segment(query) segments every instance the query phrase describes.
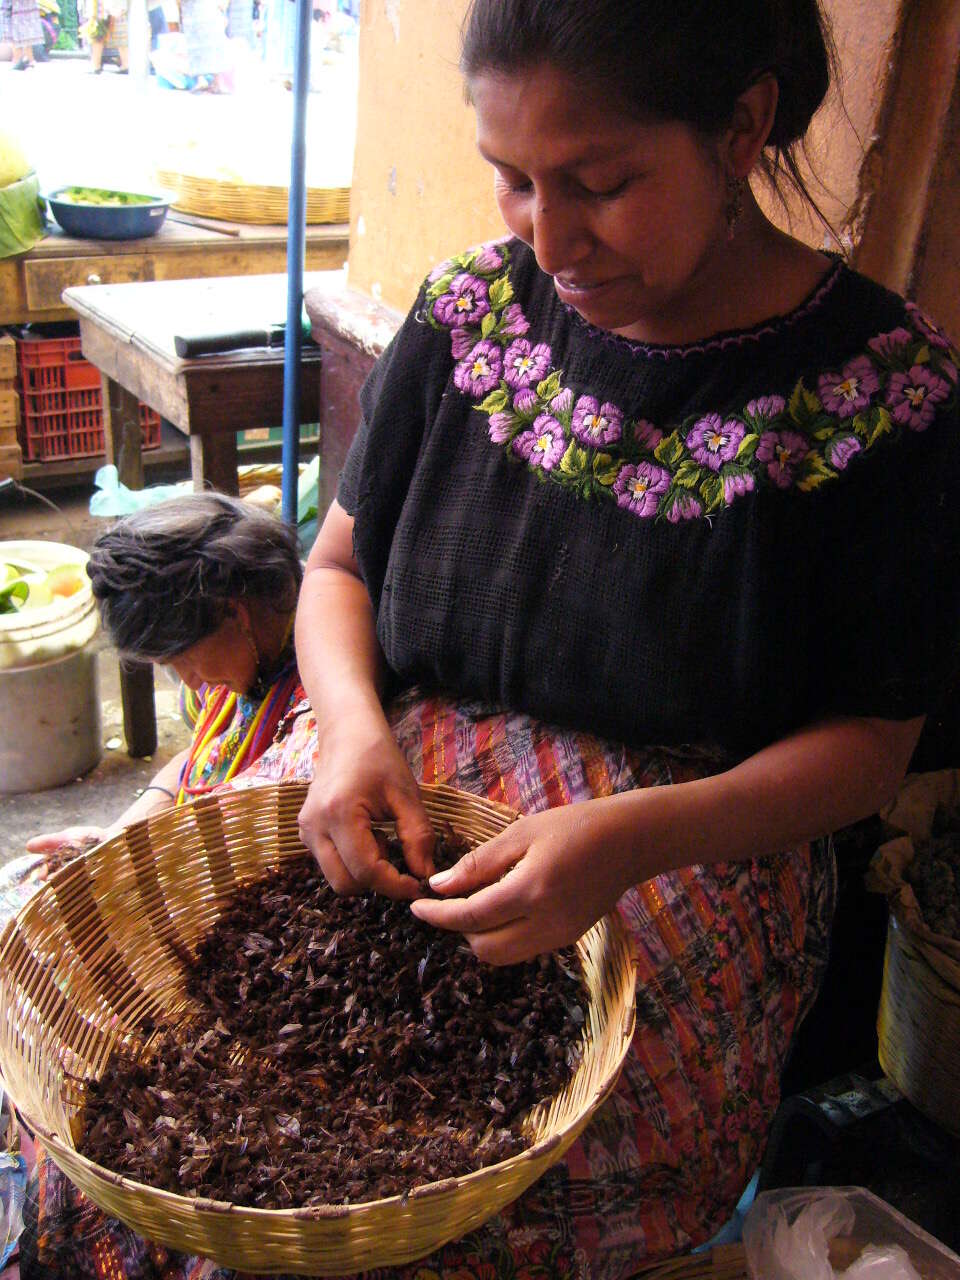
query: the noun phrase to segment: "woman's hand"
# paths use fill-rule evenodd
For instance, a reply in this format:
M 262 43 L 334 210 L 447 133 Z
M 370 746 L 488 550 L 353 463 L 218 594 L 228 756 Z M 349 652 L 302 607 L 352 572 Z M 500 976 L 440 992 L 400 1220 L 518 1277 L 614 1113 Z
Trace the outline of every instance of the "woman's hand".
M 478 958 L 493 964 L 517 963 L 573 942 L 614 906 L 631 881 L 623 858 L 618 855 L 598 800 L 554 809 L 519 820 L 498 836 L 465 855 L 450 871 L 431 877 L 431 887 L 446 896 L 442 899 L 418 899 L 411 907 L 416 917 L 436 927 L 462 932 Z
M 26 841 L 26 850 L 31 853 L 50 853 L 65 844 L 78 845 L 86 845 L 92 842 L 101 843 L 107 838 L 108 829 L 103 827 L 76 825 L 54 832 L 39 834 Z
M 328 882 L 338 894 L 354 894 L 372 890 L 396 899 L 412 899 L 421 892 L 419 881 L 432 874 L 433 829 L 421 803 L 416 782 L 379 711 L 366 717 L 357 714 L 342 718 L 339 727 L 319 734 L 315 775 L 299 817 L 300 836 L 316 858 Z M 381 844 L 371 829 L 372 821 L 395 821 L 411 876 L 401 873 L 387 861 Z

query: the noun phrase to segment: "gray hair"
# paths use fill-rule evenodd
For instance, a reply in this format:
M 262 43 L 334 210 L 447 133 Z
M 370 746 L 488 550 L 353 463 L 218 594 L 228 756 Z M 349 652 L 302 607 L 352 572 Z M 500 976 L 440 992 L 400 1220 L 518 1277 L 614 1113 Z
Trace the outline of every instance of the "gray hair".
M 277 517 L 238 499 L 211 492 L 166 500 L 127 516 L 95 540 L 87 567 L 103 625 L 117 649 L 127 657 L 162 661 L 174 657 L 217 630 L 237 600 L 253 601 L 282 613 L 294 609 L 302 576 L 296 531 Z

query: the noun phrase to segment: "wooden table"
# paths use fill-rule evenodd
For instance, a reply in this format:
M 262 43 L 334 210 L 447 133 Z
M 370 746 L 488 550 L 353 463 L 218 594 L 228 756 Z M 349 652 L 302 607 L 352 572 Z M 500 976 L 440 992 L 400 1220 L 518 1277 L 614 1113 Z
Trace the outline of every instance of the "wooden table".
M 55 227 L 30 252 L 0 260 L 0 325 L 73 319 L 72 310 L 61 300 L 64 289 L 77 286 L 180 279 L 282 273 L 286 266 L 286 227 L 248 225 L 204 219 L 172 210 L 156 235 L 146 239 L 127 241 L 85 240 L 71 238 Z M 306 227 L 305 268 L 307 272 L 341 268 L 348 254 L 348 228 L 346 224 L 323 224 Z
M 212 333 L 285 321 L 286 275 L 268 275 L 67 288 L 63 298 L 79 319 L 83 354 L 103 375 L 104 436 L 107 461 L 117 465 L 121 481 L 131 487 L 143 486 L 138 402 L 143 401 L 189 438 L 194 486 L 237 494 L 237 433 L 252 428 L 278 426 L 282 423 L 284 353 L 282 347 L 250 349 L 184 360 L 175 355 L 174 336 L 180 334 Z M 301 422 L 319 422 L 320 350 L 306 340 L 302 353 Z M 309 273 L 304 280 L 305 289 L 334 288 L 342 281 L 342 272 Z
M 283 403 L 283 347 L 255 348 L 185 360 L 175 355 L 174 336 L 209 334 L 285 321 L 287 277 L 283 274 L 196 280 L 180 280 L 75 287 L 64 290 L 64 300 L 79 318 L 83 355 L 100 369 L 103 382 L 104 436 L 107 461 L 116 464 L 121 482 L 131 488 L 143 487 L 139 401 L 146 403 L 189 438 L 194 486 L 237 494 L 237 432 L 281 424 Z M 126 746 L 132 756 L 150 755 L 157 745 L 152 666 L 120 672 Z M 302 363 L 301 422 L 320 421 L 320 350 L 305 339 Z M 304 289 L 336 291 L 342 284 L 342 271 L 310 273 L 304 279 Z

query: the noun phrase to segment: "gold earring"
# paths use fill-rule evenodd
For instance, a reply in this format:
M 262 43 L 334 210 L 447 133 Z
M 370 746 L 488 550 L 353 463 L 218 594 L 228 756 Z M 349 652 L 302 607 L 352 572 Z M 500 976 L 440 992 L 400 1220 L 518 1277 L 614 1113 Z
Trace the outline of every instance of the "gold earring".
M 745 192 L 747 188 L 747 182 L 745 178 L 736 178 L 729 174 L 726 177 L 726 189 L 727 199 L 724 212 L 727 229 L 727 240 L 732 242 L 736 228 L 743 212 Z
M 238 611 L 235 615 L 236 622 L 244 639 L 248 645 L 253 655 L 257 671 L 259 671 L 260 665 L 260 654 L 254 636 L 247 620 Z

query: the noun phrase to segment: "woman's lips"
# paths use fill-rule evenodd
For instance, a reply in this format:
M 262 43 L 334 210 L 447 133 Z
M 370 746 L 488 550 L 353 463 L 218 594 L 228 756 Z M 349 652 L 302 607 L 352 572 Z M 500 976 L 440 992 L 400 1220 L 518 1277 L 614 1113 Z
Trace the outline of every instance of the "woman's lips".
M 554 280 L 556 290 L 561 300 L 575 306 L 596 300 L 610 285 L 612 281 L 572 281 L 555 275 Z

